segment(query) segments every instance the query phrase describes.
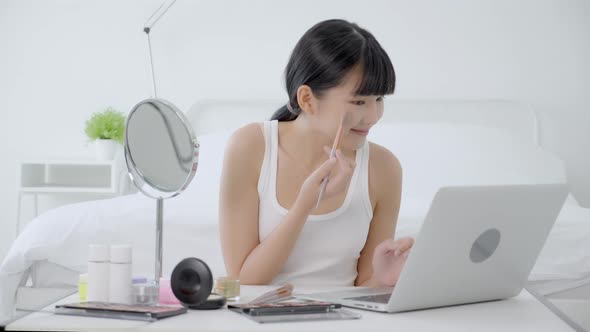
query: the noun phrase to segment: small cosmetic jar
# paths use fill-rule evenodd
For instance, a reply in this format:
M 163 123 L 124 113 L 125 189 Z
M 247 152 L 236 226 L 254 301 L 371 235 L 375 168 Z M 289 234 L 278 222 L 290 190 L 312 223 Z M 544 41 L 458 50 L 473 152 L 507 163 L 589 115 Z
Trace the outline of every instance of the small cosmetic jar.
M 172 290 L 171 287 L 170 279 L 168 278 L 161 278 L 160 280 L 159 295 L 159 303 L 162 304 L 171 304 L 175 305 L 177 304 L 181 304 L 181 302 L 177 299 Z
M 155 306 L 158 305 L 159 297 L 159 287 L 152 282 L 147 282 L 145 283 L 138 283 L 132 285 L 132 303 L 142 305 L 151 305 Z
M 87 297 L 87 286 L 88 274 L 81 274 L 79 275 L 78 284 L 78 288 L 79 300 L 82 301 L 86 301 Z
M 215 282 L 214 292 L 224 297 L 229 301 L 235 301 L 239 300 L 240 296 L 240 282 L 236 279 L 232 279 L 228 277 L 218 277 Z
M 148 280 L 147 277 L 143 276 L 133 276 L 132 280 L 132 284 L 138 284 L 147 283 Z

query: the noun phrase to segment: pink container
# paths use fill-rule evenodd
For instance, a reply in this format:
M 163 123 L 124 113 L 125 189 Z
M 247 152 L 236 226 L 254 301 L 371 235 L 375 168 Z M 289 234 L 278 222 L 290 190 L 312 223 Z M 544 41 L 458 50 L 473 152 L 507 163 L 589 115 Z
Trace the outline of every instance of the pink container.
M 177 298 L 175 296 L 172 291 L 169 278 L 161 278 L 160 280 L 159 291 L 159 303 L 162 304 L 181 304 Z

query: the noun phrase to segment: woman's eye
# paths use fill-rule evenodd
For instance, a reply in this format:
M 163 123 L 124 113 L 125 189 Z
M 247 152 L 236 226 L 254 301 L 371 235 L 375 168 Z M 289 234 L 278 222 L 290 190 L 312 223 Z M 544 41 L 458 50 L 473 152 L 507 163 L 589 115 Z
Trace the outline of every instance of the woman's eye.
M 358 106 L 366 104 L 365 103 L 365 101 L 360 101 L 361 100 L 357 101 L 352 101 L 353 104 Z
M 381 96 L 377 98 L 378 103 L 379 102 L 384 100 L 384 98 L 385 97 Z

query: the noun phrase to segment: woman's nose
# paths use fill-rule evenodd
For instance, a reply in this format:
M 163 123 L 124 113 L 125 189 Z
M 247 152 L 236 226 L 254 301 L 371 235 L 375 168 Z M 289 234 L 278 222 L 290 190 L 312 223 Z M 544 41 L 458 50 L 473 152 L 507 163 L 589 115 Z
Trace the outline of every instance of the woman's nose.
M 371 103 L 367 106 L 368 108 L 363 119 L 363 122 L 368 125 L 373 125 L 378 122 L 382 115 L 382 105 L 381 105 L 376 102 L 372 102 L 374 103 Z

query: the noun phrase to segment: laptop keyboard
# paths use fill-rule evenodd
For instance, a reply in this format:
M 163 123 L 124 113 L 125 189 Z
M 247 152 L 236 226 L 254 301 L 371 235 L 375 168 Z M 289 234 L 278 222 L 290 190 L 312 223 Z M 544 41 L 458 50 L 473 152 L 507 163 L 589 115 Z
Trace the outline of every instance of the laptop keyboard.
M 365 296 L 346 298 L 346 300 L 362 301 L 367 302 L 384 303 L 384 304 L 388 303 L 391 296 L 391 292 L 386 294 L 381 294 Z

